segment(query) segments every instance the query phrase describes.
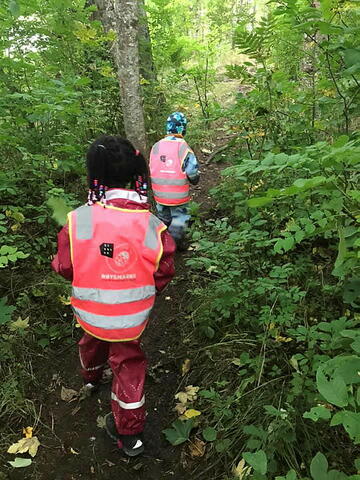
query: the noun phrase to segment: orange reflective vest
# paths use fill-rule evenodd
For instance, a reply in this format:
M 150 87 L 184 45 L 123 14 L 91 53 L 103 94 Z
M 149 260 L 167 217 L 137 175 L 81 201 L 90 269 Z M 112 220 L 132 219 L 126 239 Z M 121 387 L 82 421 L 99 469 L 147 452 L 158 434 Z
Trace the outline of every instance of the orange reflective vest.
M 126 341 L 138 338 L 144 330 L 155 300 L 155 288 L 154 275 L 162 254 L 161 232 L 167 227 L 147 210 L 128 210 L 98 203 L 91 206 L 85 205 L 69 213 L 69 231 L 71 246 L 71 256 L 73 268 L 73 277 L 71 303 L 77 321 L 84 330 L 95 337 L 108 341 Z
M 190 202 L 190 188 L 188 179 L 186 174 L 182 169 L 183 162 L 191 150 L 186 141 L 182 139 L 173 140 L 166 137 L 153 145 L 150 155 L 150 172 L 153 192 L 155 201 L 161 205 L 172 206 L 181 205 Z

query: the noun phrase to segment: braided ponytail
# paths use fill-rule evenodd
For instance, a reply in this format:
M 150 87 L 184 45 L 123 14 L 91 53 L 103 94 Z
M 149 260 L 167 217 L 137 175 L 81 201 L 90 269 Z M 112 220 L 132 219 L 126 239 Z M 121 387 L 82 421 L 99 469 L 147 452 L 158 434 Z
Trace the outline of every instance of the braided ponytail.
M 130 188 L 135 189 L 140 196 L 147 196 L 148 182 L 148 169 L 146 161 L 143 155 L 137 150 L 133 146 L 129 141 L 120 137 L 110 136 L 103 135 L 90 146 L 87 155 L 87 162 L 89 189 L 88 204 L 90 205 L 99 201 L 106 204 L 106 190 L 109 188 L 124 188 L 130 184 Z

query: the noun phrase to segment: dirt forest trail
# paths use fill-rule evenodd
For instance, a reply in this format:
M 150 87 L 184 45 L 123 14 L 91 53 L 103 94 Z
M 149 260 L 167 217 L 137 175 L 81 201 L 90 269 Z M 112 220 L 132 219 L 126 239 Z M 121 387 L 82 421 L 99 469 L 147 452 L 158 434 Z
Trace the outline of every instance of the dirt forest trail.
M 187 321 L 185 309 L 188 285 L 185 261 L 191 255 L 191 251 L 176 254 L 176 277 L 162 295 L 158 298 L 152 321 L 143 336 L 143 345 L 148 361 L 148 371 L 146 387 L 147 422 L 144 434 L 146 447 L 145 455 L 130 459 L 124 456 L 106 435 L 105 430 L 99 427 L 97 419 L 110 411 L 110 383 L 103 384 L 98 392 L 80 402 L 67 403 L 61 399 L 61 391 L 62 387 L 79 391 L 82 385 L 79 369 L 79 362 L 76 344 L 67 345 L 53 351 L 49 357 L 34 372 L 41 389 L 41 393 L 37 392 L 41 406 L 36 430 L 42 445 L 30 469 L 13 469 L 6 478 L 13 480 L 23 479 L 40 480 L 116 479 L 127 480 L 178 480 L 193 478 L 188 470 L 183 469 L 186 462 L 186 452 L 182 446 L 173 447 L 166 440 L 162 431 L 169 426 L 176 416 L 174 410 L 174 396 L 179 389 L 191 383 L 193 379 L 181 376 L 181 365 L 187 355 L 183 327 Z M 219 173 L 223 166 L 216 163 L 206 166 L 202 163 L 200 184 L 193 189 L 193 199 L 201 205 L 201 215 L 205 215 L 211 207 L 211 202 L 208 192 L 218 181 Z

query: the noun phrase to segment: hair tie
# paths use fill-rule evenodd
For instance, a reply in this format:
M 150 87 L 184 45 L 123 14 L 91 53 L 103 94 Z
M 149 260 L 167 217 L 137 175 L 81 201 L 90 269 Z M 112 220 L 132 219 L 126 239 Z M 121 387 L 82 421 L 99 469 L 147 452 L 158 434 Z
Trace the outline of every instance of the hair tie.
M 139 156 L 140 152 L 140 151 L 136 149 L 135 151 L 135 155 L 138 156 Z

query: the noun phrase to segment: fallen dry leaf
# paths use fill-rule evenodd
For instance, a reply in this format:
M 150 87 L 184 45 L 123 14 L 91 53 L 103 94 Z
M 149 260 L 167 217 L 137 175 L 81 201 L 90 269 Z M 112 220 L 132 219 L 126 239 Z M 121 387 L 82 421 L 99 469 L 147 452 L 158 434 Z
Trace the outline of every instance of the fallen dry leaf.
M 70 402 L 74 401 L 78 398 L 79 394 L 76 390 L 72 389 L 64 388 L 66 387 L 62 386 L 61 393 L 60 395 L 62 400 L 66 402 Z
M 27 438 L 32 438 L 33 434 L 33 427 L 25 427 L 27 428 L 23 428 L 23 433 L 26 439 Z
M 247 478 L 250 474 L 252 469 L 250 466 L 246 466 L 245 460 L 243 458 L 238 464 L 237 466 L 233 468 L 233 473 L 236 478 L 240 480 L 243 480 Z
M 30 452 L 29 453 L 33 458 L 37 453 L 39 445 L 40 447 L 40 442 L 36 436 L 35 437 L 27 438 L 23 438 L 21 439 L 17 442 L 13 444 L 8 448 L 7 453 L 13 454 Z
M 180 392 L 175 395 L 175 399 L 179 400 L 181 404 L 186 404 L 188 400 L 188 396 L 187 396 L 186 392 Z
M 183 415 L 187 408 L 185 404 L 181 403 L 177 403 L 174 409 L 178 414 L 179 415 Z
M 182 377 L 190 371 L 191 364 L 191 360 L 188 358 L 186 358 L 182 365 L 181 372 L 182 370 Z
M 197 457 L 202 457 L 205 453 L 206 447 L 206 443 L 201 440 L 197 438 L 196 437 L 193 443 L 192 441 L 189 445 L 189 451 L 192 458 Z
M 29 327 L 29 317 L 23 319 L 20 317 L 19 316 L 17 320 L 10 323 L 10 329 L 11 331 L 24 330 Z
M 105 423 L 106 425 L 105 418 L 106 417 L 98 415 L 100 416 L 97 417 L 97 426 L 100 428 L 105 428 Z
M 179 400 L 182 404 L 186 404 L 188 402 L 192 402 L 196 400 L 197 398 L 197 392 L 199 391 L 200 387 L 195 387 L 191 385 L 190 385 L 186 387 L 184 392 L 179 392 L 175 395 L 175 399 Z
M 188 397 L 189 401 L 195 401 L 197 398 L 197 393 L 200 389 L 200 387 L 190 385 L 186 387 L 185 386 L 185 391 Z

